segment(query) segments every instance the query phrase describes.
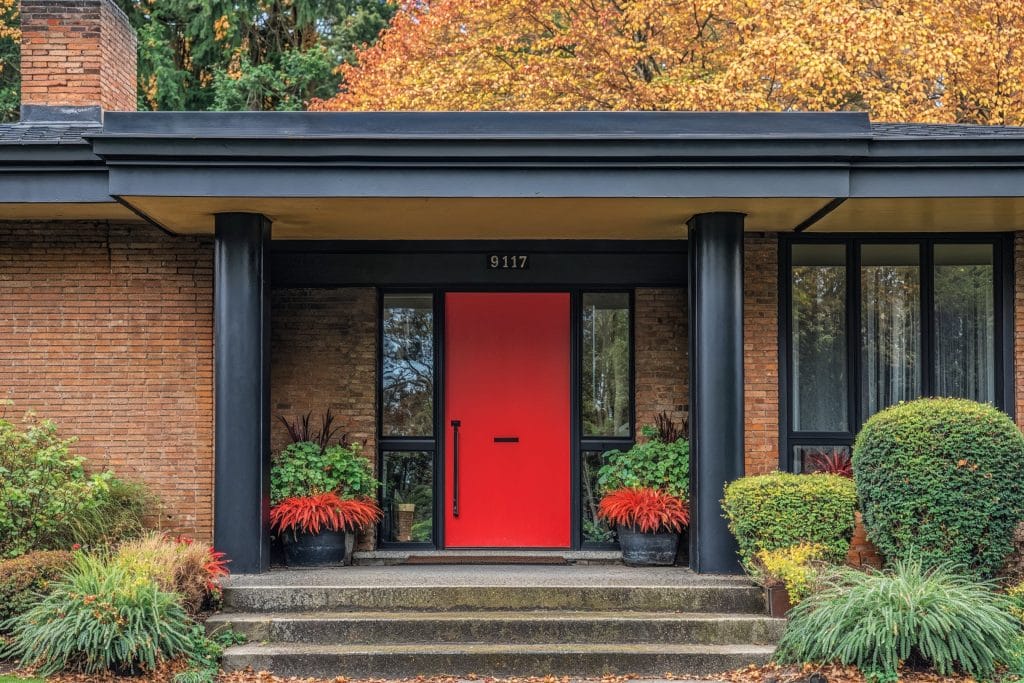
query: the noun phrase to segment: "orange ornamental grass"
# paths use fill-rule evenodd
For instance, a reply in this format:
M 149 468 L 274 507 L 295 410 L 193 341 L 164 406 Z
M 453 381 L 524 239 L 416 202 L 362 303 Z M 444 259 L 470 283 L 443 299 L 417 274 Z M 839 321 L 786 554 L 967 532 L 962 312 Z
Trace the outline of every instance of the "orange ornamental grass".
M 278 533 L 290 530 L 316 535 L 323 530 L 332 531 L 353 531 L 365 528 L 377 522 L 383 514 L 376 502 L 369 498 L 344 499 L 332 492 L 287 498 L 271 509 L 270 520 L 273 529 Z
M 633 527 L 644 533 L 655 532 L 666 530 L 678 532 L 689 523 L 689 510 L 686 501 L 654 488 L 621 488 L 612 491 L 602 498 L 597 515 L 613 525 Z

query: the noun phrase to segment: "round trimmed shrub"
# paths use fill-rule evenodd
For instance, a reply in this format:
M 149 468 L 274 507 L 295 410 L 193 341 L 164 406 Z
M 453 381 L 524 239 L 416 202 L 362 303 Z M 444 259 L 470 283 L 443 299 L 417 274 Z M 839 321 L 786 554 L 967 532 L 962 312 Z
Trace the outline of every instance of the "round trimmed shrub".
M 854 445 L 853 464 L 857 492 L 867 534 L 887 559 L 919 558 L 927 566 L 950 561 L 986 577 L 995 575 L 1011 551 L 1014 528 L 1024 516 L 1024 437 L 1007 415 L 988 405 L 960 399 L 922 399 L 896 405 L 874 415 L 865 423 Z
M 737 540 L 742 561 L 748 569 L 753 569 L 755 557 L 759 551 L 784 549 L 804 543 L 821 544 L 824 559 L 835 562 L 843 561 L 847 553 L 854 525 L 856 494 L 853 482 L 843 476 L 827 474 L 795 474 L 776 472 L 770 474 L 740 478 L 726 486 L 723 508 L 731 530 Z
M 49 591 L 52 583 L 61 578 L 72 562 L 74 556 L 68 551 L 35 551 L 14 559 L 0 560 L 0 633 L 5 633 L 3 623 L 27 610 Z

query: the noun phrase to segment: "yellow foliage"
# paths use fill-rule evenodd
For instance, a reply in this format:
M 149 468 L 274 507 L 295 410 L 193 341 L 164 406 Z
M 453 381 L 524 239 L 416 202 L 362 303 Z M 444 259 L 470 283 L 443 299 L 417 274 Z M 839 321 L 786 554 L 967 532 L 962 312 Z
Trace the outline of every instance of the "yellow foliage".
M 803 543 L 778 550 L 761 550 L 756 555 L 756 563 L 762 579 L 769 583 L 780 582 L 785 585 L 793 605 L 808 596 L 816 573 L 815 563 L 823 561 L 826 548 L 822 544 Z
M 1024 622 L 1024 581 L 1009 588 L 1006 592 L 1015 605 L 1010 610 L 1020 621 Z
M 358 64 L 341 66 L 346 81 L 337 97 L 313 103 L 312 108 L 335 110 L 869 110 L 875 120 L 1024 124 L 1024 3 L 989 0 L 431 0 L 407 0 L 379 41 L 360 52 Z

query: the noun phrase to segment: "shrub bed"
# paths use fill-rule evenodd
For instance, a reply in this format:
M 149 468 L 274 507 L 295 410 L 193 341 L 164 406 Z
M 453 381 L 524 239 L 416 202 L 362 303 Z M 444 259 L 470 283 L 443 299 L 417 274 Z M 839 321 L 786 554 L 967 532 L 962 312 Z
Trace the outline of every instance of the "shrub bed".
M 895 681 L 900 664 L 932 667 L 940 676 L 962 672 L 981 680 L 991 677 L 1000 665 L 1013 663 L 1021 626 L 1010 613 L 1011 600 L 995 591 L 996 585 L 959 573 L 948 563 L 929 568 L 918 561 L 897 561 L 889 572 L 865 572 L 844 568 L 836 571 L 824 590 L 810 595 L 789 613 L 790 620 L 776 652 L 776 660 L 785 663 L 838 663 L 857 666 L 869 679 Z
M 756 554 L 760 551 L 784 549 L 804 543 L 822 545 L 824 560 L 840 563 L 846 556 L 854 524 L 856 493 L 852 480 L 837 475 L 823 474 L 801 475 L 776 472 L 770 474 L 741 478 L 726 486 L 723 508 L 731 530 L 738 542 L 741 559 L 748 569 L 754 570 Z
M 4 632 L 3 623 L 15 616 L 26 611 L 44 595 L 48 593 L 54 581 L 58 580 L 72 563 L 73 555 L 68 551 L 39 551 L 30 553 L 14 559 L 0 561 L 0 633 Z
M 1024 437 L 1007 415 L 990 406 L 959 399 L 923 399 L 893 406 L 869 418 L 855 441 L 853 459 L 856 488 L 868 536 L 887 558 L 919 557 L 926 565 L 949 561 L 985 576 L 995 575 L 1012 549 L 1014 527 L 1024 516 Z

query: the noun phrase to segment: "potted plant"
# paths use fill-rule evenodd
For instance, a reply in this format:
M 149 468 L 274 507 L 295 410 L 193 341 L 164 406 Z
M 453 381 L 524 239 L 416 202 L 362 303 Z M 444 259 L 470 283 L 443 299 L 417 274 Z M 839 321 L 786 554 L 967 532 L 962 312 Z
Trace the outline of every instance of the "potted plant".
M 598 515 L 616 527 L 624 563 L 630 566 L 669 566 L 674 564 L 678 548 L 679 534 L 689 521 L 689 510 L 686 501 L 665 491 L 654 488 L 634 488 L 624 487 L 610 492 L 603 497 L 599 506 Z
M 281 417 L 293 441 L 275 455 L 271 470 L 271 527 L 281 540 L 286 562 L 289 566 L 309 566 L 335 563 L 350 564 L 356 534 L 374 523 L 382 516 L 374 497 L 378 484 L 373 475 L 371 463 L 362 455 L 360 443 L 349 443 L 344 434 L 337 438 L 340 429 L 332 428 L 333 417 L 328 410 L 322 417 L 320 431 L 311 431 L 309 413 L 293 423 Z
M 317 566 L 340 563 L 345 566 L 351 565 L 356 533 L 380 520 L 381 511 L 376 502 L 369 498 L 341 498 L 335 491 L 286 498 L 271 509 L 270 520 L 273 531 L 282 536 L 287 565 L 296 567 Z
M 597 489 L 599 494 L 606 496 L 612 492 L 626 488 L 632 489 L 645 488 L 655 489 L 679 499 L 685 507 L 689 496 L 689 444 L 684 436 L 685 426 L 676 425 L 664 411 L 657 418 L 655 425 L 645 425 L 641 429 L 642 440 L 626 451 L 612 450 L 605 453 L 603 457 L 605 463 L 599 470 L 597 476 Z M 683 556 L 676 559 L 682 564 L 687 564 L 685 539 L 681 544 L 677 536 L 676 543 Z M 623 542 L 621 535 L 618 540 L 622 548 Z M 685 522 L 681 533 L 686 534 Z
M 761 550 L 756 554 L 753 571 L 754 577 L 765 587 L 768 610 L 772 617 L 785 617 L 790 609 L 810 594 L 818 575 L 818 566 L 825 558 L 825 547 L 819 544 L 809 543 L 803 543 L 788 547 L 771 550 Z

